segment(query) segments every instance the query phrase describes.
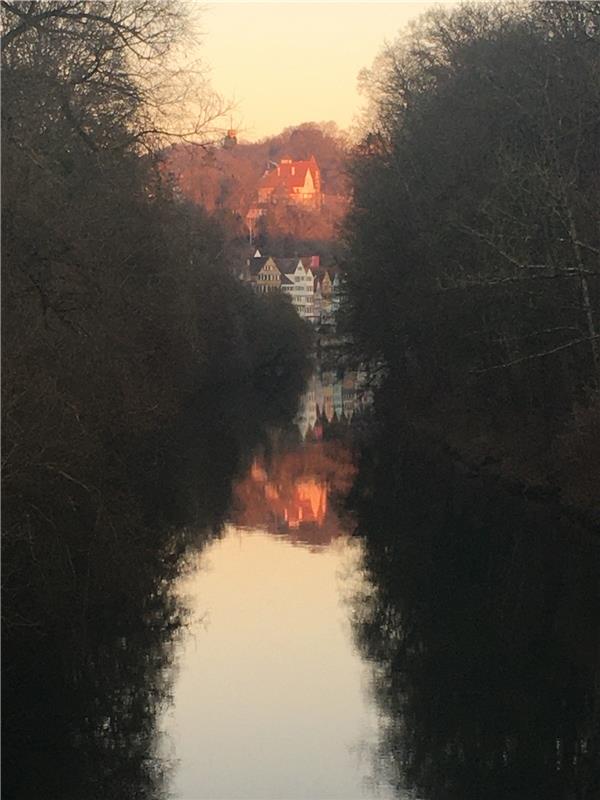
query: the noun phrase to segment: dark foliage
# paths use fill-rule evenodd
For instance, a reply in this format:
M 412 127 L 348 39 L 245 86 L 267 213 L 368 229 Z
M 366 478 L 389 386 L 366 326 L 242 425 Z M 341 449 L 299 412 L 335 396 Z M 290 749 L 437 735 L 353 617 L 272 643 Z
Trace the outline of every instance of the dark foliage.
M 548 481 L 571 502 L 596 502 L 600 469 L 595 448 L 584 449 L 578 426 L 594 427 L 600 375 L 598 229 L 600 186 L 600 6 L 596 3 L 532 3 L 468 4 L 427 14 L 405 37 L 384 51 L 363 79 L 372 99 L 372 127 L 356 151 L 353 166 L 354 200 L 346 231 L 351 254 L 347 277 L 350 322 L 366 356 L 389 369 L 398 391 L 398 403 L 475 457 L 494 457 L 505 471 L 518 471 L 527 481 Z M 577 493 L 567 475 L 575 463 L 586 486 L 595 485 L 595 492 Z M 572 455 L 568 466 L 563 457 L 566 448 Z
M 4 23 L 2 91 L 3 269 L 3 488 L 4 786 L 7 797 L 155 797 L 160 791 L 162 772 L 152 757 L 155 718 L 168 687 L 169 642 L 181 619 L 169 587 L 187 545 L 219 529 L 229 498 L 230 486 L 270 421 L 289 418 L 306 377 L 310 335 L 289 305 L 259 299 L 230 277 L 221 229 L 214 218 L 176 198 L 156 167 L 147 131 L 147 88 L 142 67 L 152 68 L 181 28 L 181 11 L 168 3 L 97 4 L 70 0 L 56 3 L 3 3 Z
M 366 588 L 353 604 L 355 632 L 361 651 L 374 665 L 374 690 L 384 718 L 376 767 L 404 798 L 406 788 L 425 800 L 527 800 L 532 797 L 559 800 L 596 797 L 599 791 L 600 725 L 598 706 L 600 591 L 600 550 L 598 538 L 563 516 L 557 504 L 534 501 L 504 488 L 494 476 L 480 474 L 459 464 L 431 440 L 400 424 L 392 407 L 380 407 L 364 440 L 351 505 L 357 516 L 357 532 L 364 539 Z

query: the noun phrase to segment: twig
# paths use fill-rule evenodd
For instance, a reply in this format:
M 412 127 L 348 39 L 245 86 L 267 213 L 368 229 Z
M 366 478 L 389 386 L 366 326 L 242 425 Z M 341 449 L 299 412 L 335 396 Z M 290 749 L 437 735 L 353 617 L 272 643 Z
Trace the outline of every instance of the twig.
M 471 370 L 471 374 L 479 374 L 495 370 L 507 368 L 511 366 L 535 359 L 545 357 L 574 346 L 578 344 L 585 343 L 595 340 L 600 339 L 600 334 L 590 337 L 581 338 L 542 352 L 533 354 L 492 366 L 475 370 Z

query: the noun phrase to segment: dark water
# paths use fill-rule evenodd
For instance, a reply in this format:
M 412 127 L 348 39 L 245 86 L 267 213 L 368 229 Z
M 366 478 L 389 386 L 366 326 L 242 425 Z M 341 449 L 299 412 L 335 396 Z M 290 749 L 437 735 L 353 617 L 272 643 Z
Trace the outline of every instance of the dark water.
M 43 629 L 27 624 L 33 613 L 23 606 L 22 625 L 13 625 L 4 654 L 4 796 L 30 798 L 184 798 L 188 800 L 248 798 L 480 800 L 587 800 L 600 797 L 599 540 L 554 509 L 508 493 L 488 478 L 458 470 L 444 456 L 398 435 L 383 423 L 367 429 L 354 377 L 329 373 L 312 382 L 294 428 L 261 436 L 233 435 L 231 422 L 222 411 L 216 437 L 205 430 L 201 457 L 186 462 L 178 491 L 198 503 L 196 526 L 171 525 L 156 556 L 146 557 L 124 538 L 113 545 L 124 558 L 109 560 L 99 548 L 87 580 L 60 589 L 48 585 Z
M 390 780 L 398 789 L 409 786 L 427 800 L 493 798 L 500 800 L 600 797 L 600 544 L 599 531 L 585 531 L 548 504 L 535 503 L 501 487 L 495 479 L 455 465 L 434 448 L 390 432 L 384 424 L 363 453 L 352 501 L 365 547 L 363 566 L 372 589 L 356 605 L 355 629 L 361 653 L 376 667 L 376 698 L 386 717 L 379 736 L 382 753 L 389 754 Z

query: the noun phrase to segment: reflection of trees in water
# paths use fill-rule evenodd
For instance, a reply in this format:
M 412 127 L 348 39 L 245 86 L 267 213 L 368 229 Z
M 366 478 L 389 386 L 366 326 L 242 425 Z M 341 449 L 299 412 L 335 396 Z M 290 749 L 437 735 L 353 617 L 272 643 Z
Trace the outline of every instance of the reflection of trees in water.
M 69 629 L 67 621 L 46 632 L 45 638 L 12 639 L 9 652 L 5 654 L 11 665 L 6 671 L 3 703 L 5 732 L 3 779 L 6 796 L 29 798 L 157 798 L 163 796 L 166 765 L 157 757 L 155 724 L 157 713 L 168 696 L 173 632 L 179 624 L 180 613 L 165 589 L 159 589 L 145 604 L 138 601 L 139 586 L 126 598 L 130 608 L 115 611 L 109 598 L 103 611 L 111 616 L 89 621 L 85 644 Z
M 598 540 L 562 520 L 556 510 L 529 505 L 520 498 L 503 495 L 475 476 L 459 477 L 448 464 L 442 469 L 423 454 L 395 448 L 387 438 L 364 455 L 354 495 L 360 531 L 365 540 L 365 569 L 372 586 L 355 604 L 356 637 L 364 654 L 375 663 L 375 692 L 387 719 L 381 746 L 382 763 L 392 764 L 392 781 L 399 787 L 412 787 L 426 800 L 591 798 L 599 796 L 599 610 L 600 551 Z
M 158 441 L 121 443 L 120 453 L 130 460 L 119 467 L 128 480 L 113 489 L 109 508 L 90 507 L 90 536 L 81 536 L 82 505 L 91 501 L 83 488 L 71 521 L 59 496 L 56 510 L 64 524 L 60 531 L 32 520 L 29 539 L 11 540 L 3 556 L 11 571 L 5 575 L 5 615 L 3 693 L 3 789 L 6 797 L 86 800 L 112 798 L 158 798 L 165 795 L 168 766 L 158 755 L 156 716 L 169 700 L 174 639 L 186 613 L 170 589 L 190 546 L 201 546 L 211 532 L 218 532 L 229 506 L 233 479 L 250 465 L 252 450 L 265 436 L 265 423 L 274 417 L 291 419 L 297 395 L 295 389 L 282 387 L 274 405 L 254 391 L 228 391 L 199 399 L 183 418 Z M 94 523 L 93 513 L 104 516 Z

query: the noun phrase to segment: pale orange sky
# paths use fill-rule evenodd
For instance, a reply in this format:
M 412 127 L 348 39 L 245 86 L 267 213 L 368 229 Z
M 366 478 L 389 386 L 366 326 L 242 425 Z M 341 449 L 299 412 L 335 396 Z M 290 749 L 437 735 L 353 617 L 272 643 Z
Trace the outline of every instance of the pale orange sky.
M 240 131 L 240 138 L 254 140 L 277 133 L 285 127 L 307 121 L 336 121 L 341 128 L 349 129 L 363 101 L 357 92 L 357 74 L 364 67 L 369 67 L 386 40 L 391 41 L 407 22 L 440 2 L 394 2 L 390 3 L 306 2 L 213 2 L 201 7 L 202 44 L 200 55 L 209 68 L 212 87 L 224 97 L 236 101 L 232 124 Z

